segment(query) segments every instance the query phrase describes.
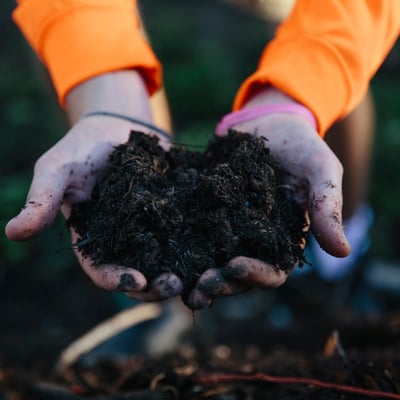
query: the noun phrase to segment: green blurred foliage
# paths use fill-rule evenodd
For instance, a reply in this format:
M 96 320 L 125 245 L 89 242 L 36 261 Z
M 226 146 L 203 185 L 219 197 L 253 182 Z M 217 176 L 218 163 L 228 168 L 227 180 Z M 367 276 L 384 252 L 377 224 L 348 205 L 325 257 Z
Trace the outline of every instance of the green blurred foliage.
M 369 198 L 375 213 L 375 221 L 372 231 L 373 237 L 371 255 L 376 257 L 394 259 L 400 259 L 400 110 L 399 106 L 400 98 L 400 78 L 396 69 L 385 74 L 383 70 L 372 82 L 372 90 L 375 102 L 377 119 L 376 124 L 376 133 L 371 176 L 370 194 Z M 398 51 L 398 45 L 393 51 Z
M 261 51 L 271 36 L 264 22 L 256 18 L 238 11 L 219 2 L 210 0 L 187 2 L 180 0 L 172 0 L 167 3 L 155 0 L 141 1 L 144 23 L 154 49 L 164 66 L 164 79 L 169 99 L 178 141 L 190 144 L 204 144 L 213 134 L 215 125 L 222 116 L 230 111 L 235 93 L 245 78 L 255 70 Z

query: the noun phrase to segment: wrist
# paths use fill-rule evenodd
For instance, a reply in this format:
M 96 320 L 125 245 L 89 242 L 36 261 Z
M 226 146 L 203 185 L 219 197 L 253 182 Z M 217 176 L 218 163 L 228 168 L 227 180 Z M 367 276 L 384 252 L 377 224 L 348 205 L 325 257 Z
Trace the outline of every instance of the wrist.
M 130 70 L 103 74 L 85 81 L 71 90 L 66 97 L 66 112 L 70 122 L 73 126 L 85 114 L 95 111 L 103 111 L 121 114 L 140 119 L 147 122 L 152 122 L 151 113 L 148 95 L 144 82 L 141 76 L 137 71 Z
M 299 115 L 305 118 L 316 131 L 317 127 L 317 123 L 314 115 L 309 109 L 278 90 L 273 88 L 269 88 L 261 91 L 252 97 L 244 106 L 241 110 L 235 111 L 224 116 L 217 126 L 216 131 L 217 135 L 221 135 L 234 126 L 250 120 L 269 115 L 276 114 L 288 114 Z
M 142 119 L 131 117 L 128 115 L 123 114 L 110 111 L 98 110 L 90 111 L 80 116 L 80 120 L 91 117 L 106 117 L 123 121 L 131 123 L 139 126 L 143 129 L 149 130 L 150 132 L 154 132 L 162 136 L 165 140 L 172 141 L 172 136 L 168 132 L 164 130 L 152 123 L 145 121 Z
M 260 88 L 252 92 L 248 99 L 241 108 L 242 109 L 259 105 L 272 104 L 280 103 L 289 104 L 300 104 L 296 100 L 280 90 L 270 85 L 265 86 L 267 87 Z

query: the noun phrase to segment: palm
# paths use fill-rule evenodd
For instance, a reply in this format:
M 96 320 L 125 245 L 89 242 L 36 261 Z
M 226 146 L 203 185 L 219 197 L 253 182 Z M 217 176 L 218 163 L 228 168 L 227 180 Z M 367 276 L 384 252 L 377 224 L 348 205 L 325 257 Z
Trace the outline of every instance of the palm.
M 331 254 L 338 256 L 346 256 L 350 250 L 342 229 L 341 218 L 342 197 L 341 192 L 342 166 L 328 147 L 304 118 L 300 116 L 278 114 L 262 117 L 234 126 L 233 129 L 264 137 L 273 157 L 292 177 L 286 184 L 291 185 L 298 202 L 302 205 L 311 222 L 311 229 L 322 247 Z M 189 304 L 195 308 L 202 308 L 208 305 L 214 297 L 235 294 L 253 287 L 276 287 L 284 283 L 287 278 L 287 274 L 264 262 L 252 258 L 236 257 L 223 268 L 207 270 L 200 278 L 196 287 L 189 298 Z

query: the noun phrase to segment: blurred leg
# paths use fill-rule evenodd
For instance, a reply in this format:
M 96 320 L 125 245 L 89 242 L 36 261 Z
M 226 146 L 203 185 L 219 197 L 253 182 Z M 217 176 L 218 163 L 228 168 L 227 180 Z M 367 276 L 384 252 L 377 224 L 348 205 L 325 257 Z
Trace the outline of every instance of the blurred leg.
M 336 281 L 352 273 L 360 262 L 369 247 L 370 241 L 369 233 L 373 220 L 372 212 L 367 203 L 367 199 L 371 156 L 373 142 L 375 122 L 375 113 L 372 95 L 368 92 L 364 99 L 354 111 L 342 120 L 334 124 L 326 136 L 326 141 L 342 163 L 344 168 L 343 185 L 343 220 L 345 232 L 352 248 L 351 254 L 347 257 L 342 259 L 333 257 L 321 250 L 313 237 L 310 241 L 312 258 L 315 269 L 324 280 L 331 281 Z
M 173 129 L 170 111 L 166 94 L 165 90 L 163 87 L 152 96 L 150 100 L 150 104 L 155 125 L 161 128 L 170 133 L 173 133 Z
M 151 96 L 150 100 L 150 104 L 152 111 L 153 118 L 155 125 L 161 128 L 170 133 L 173 131 L 172 122 L 169 106 L 165 89 L 164 87 L 163 87 Z M 143 20 L 141 17 L 141 30 L 144 37 L 150 42 L 149 36 L 146 31 Z
M 370 169 L 371 153 L 372 149 L 375 125 L 375 113 L 372 95 L 368 92 L 364 99 L 354 111 L 341 121 L 337 122 L 329 131 L 326 136 L 327 143 L 337 156 L 344 166 L 343 189 L 344 204 L 343 209 L 343 214 L 344 220 L 349 219 L 354 213 L 359 205 L 365 202 L 367 194 Z

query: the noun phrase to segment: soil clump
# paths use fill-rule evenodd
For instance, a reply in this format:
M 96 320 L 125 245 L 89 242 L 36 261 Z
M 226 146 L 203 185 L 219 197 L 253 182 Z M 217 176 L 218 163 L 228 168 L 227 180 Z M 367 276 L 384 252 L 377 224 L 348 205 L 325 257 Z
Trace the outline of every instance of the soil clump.
M 67 224 L 76 230 L 80 238 L 76 245 L 83 255 L 92 259 L 95 266 L 112 263 L 140 270 L 149 282 L 163 273 L 175 273 L 184 283 L 183 301 L 194 286 L 201 274 L 207 269 L 222 267 L 235 257 L 244 256 L 263 260 L 287 272 L 298 262 L 304 262 L 304 255 L 300 243 L 304 240 L 306 223 L 303 210 L 294 200 L 293 194 L 283 182 L 287 173 L 272 159 L 264 138 L 256 138 L 248 134 L 232 132 L 225 138 L 214 138 L 204 152 L 191 151 L 183 147 L 173 147 L 167 151 L 160 146 L 157 137 L 133 131 L 128 142 L 117 147 L 110 157 L 108 169 L 94 186 L 91 201 L 75 204 Z

